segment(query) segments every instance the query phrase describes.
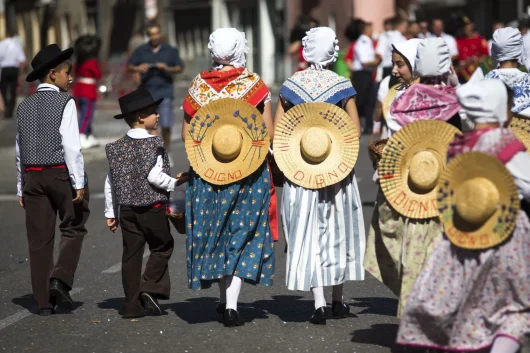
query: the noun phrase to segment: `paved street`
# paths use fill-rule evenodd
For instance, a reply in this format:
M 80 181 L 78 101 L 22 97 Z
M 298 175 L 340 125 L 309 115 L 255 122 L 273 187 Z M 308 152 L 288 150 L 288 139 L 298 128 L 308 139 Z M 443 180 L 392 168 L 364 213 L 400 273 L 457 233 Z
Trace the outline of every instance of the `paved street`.
M 218 323 L 215 308 L 218 292 L 217 288 L 195 292 L 187 289 L 185 249 L 185 237 L 172 230 L 175 240 L 175 247 L 170 266 L 172 282 L 171 300 L 162 303 L 167 315 L 136 320 L 124 320 L 118 314 L 123 293 L 119 265 L 122 251 L 121 234 L 108 231 L 103 213 L 103 186 L 108 167 L 102 146 L 84 152 L 91 191 L 91 214 L 73 293 L 77 308 L 76 312 L 44 318 L 30 314 L 36 309 L 32 301 L 23 211 L 16 200 L 13 122 L 1 122 L 0 127 L 0 198 L 0 306 L 0 352 L 84 353 L 95 352 L 123 353 L 138 352 L 262 352 L 357 352 L 376 353 L 391 352 L 397 327 L 395 316 L 397 301 L 388 289 L 368 275 L 365 281 L 348 283 L 345 288 L 345 300 L 351 305 L 352 316 L 340 321 L 328 320 L 328 326 L 313 326 L 307 322 L 314 309 L 309 293 L 287 291 L 285 285 L 285 259 L 283 238 L 277 245 L 275 286 L 269 288 L 244 285 L 240 299 L 240 312 L 247 323 L 243 327 L 228 329 Z M 376 189 L 371 180 L 373 171 L 367 153 L 367 138 L 363 137 L 360 155 L 356 170 L 363 203 L 366 229 L 371 216 Z M 127 129 L 126 124 L 111 117 L 118 112 L 108 109 L 97 112 L 95 124 L 95 135 L 109 141 L 124 134 Z M 172 174 L 187 170 L 188 166 L 180 136 L 181 113 L 177 111 L 177 120 L 171 156 L 176 163 Z M 331 302 L 331 293 L 327 292 L 327 300 Z

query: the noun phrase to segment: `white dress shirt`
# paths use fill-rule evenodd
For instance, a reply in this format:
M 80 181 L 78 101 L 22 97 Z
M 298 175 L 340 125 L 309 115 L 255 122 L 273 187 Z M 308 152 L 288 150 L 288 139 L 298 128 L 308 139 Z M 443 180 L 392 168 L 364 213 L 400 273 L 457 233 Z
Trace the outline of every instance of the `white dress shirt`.
M 19 67 L 21 63 L 25 62 L 26 58 L 22 47 L 17 39 L 13 37 L 4 39 L 0 43 L 0 68 L 13 67 Z
M 163 165 L 163 157 L 159 154 L 156 164 L 151 170 L 147 177 L 148 182 L 152 185 L 160 189 L 170 192 L 176 188 L 177 179 L 171 177 L 164 172 Z M 105 218 L 115 218 L 118 213 L 118 205 L 114 203 L 115 198 L 115 194 L 113 189 L 112 178 L 109 172 L 105 181 L 104 191 L 105 201 Z M 140 139 L 151 138 L 155 136 L 149 134 L 147 130 L 135 128 L 136 129 L 131 129 L 127 132 L 127 136 L 134 139 Z
M 378 41 L 377 46 L 375 52 L 382 57 L 382 61 L 381 66 L 384 68 L 393 67 L 392 58 L 392 45 L 407 41 L 406 38 L 398 31 L 394 30 L 382 33 Z
M 83 189 L 85 185 L 85 179 L 84 162 L 80 143 L 78 122 L 77 117 L 77 111 L 75 102 L 72 98 L 66 105 L 63 112 L 62 121 L 59 130 L 62 140 L 62 144 L 65 163 L 68 169 L 69 174 L 72 186 L 75 190 Z M 16 139 L 16 153 L 17 175 L 17 192 L 18 196 L 22 196 L 22 174 L 25 168 L 20 161 L 20 143 L 18 133 Z M 59 87 L 49 84 L 41 84 L 37 87 L 37 91 L 59 91 Z
M 444 39 L 449 48 L 450 56 L 452 57 L 454 56 L 458 56 L 459 54 L 458 48 L 456 40 L 453 36 L 448 34 L 444 32 L 439 36 L 443 39 Z M 431 33 L 429 37 L 437 37 L 435 34 Z
M 371 62 L 375 60 L 375 51 L 373 46 L 373 42 L 371 38 L 363 34 L 359 38 L 355 43 L 354 52 L 354 60 L 352 66 L 353 71 L 362 71 L 360 70 L 372 71 L 374 67 L 363 67 L 363 63 Z

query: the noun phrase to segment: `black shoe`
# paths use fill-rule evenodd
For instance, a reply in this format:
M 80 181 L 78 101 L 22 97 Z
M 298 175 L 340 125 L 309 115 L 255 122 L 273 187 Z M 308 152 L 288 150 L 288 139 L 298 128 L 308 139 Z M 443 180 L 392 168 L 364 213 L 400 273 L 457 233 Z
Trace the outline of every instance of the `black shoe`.
M 350 309 L 348 305 L 342 302 L 334 301 L 332 303 L 332 310 L 333 316 L 335 319 L 339 319 L 346 318 L 349 313 L 350 313 Z
M 62 309 L 67 310 L 73 310 L 74 304 L 72 299 L 69 293 L 70 290 L 68 288 L 63 282 L 55 278 L 51 280 L 50 287 L 50 294 L 56 301 L 57 306 Z
M 140 295 L 140 299 L 141 303 L 145 310 L 149 315 L 162 315 L 162 310 L 156 298 L 151 295 L 151 294 L 146 292 L 142 292 Z
M 38 315 L 43 316 L 49 316 L 55 313 L 53 309 L 51 308 L 43 308 L 38 310 Z
M 219 302 L 216 307 L 216 310 L 217 314 L 222 315 L 224 315 L 224 313 L 226 309 L 226 303 L 223 303 Z
M 313 315 L 310 320 L 310 323 L 318 325 L 326 325 L 326 312 L 325 307 L 321 307 L 317 309 L 316 309 Z
M 227 327 L 243 326 L 245 323 L 243 319 L 239 316 L 238 312 L 232 309 L 226 309 L 224 312 L 224 326 Z

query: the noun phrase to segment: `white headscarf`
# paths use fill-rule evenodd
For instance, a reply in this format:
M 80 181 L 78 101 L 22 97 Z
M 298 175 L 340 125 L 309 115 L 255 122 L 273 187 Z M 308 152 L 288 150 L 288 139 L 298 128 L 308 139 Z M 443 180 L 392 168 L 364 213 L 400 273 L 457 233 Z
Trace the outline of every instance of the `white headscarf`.
M 392 49 L 407 59 L 410 65 L 412 70 L 413 75 L 415 71 L 416 57 L 419 43 L 421 42 L 421 39 L 414 38 L 403 42 L 397 43 L 392 45 Z
M 469 119 L 475 123 L 498 123 L 502 125 L 507 121 L 508 97 L 507 88 L 501 80 L 493 79 L 491 80 L 484 80 L 474 83 L 467 83 L 457 88 L 456 93 L 458 101 L 465 111 Z
M 497 67 L 501 62 L 511 60 L 518 60 L 522 63 L 523 55 L 523 40 L 521 32 L 515 28 L 508 27 L 506 28 L 500 28 L 494 32 L 491 50 L 491 56 L 494 63 L 494 67 Z
M 415 60 L 416 71 L 416 75 L 422 77 L 436 77 L 445 75 L 450 72 L 451 60 L 449 48 L 444 39 L 439 37 L 432 37 L 424 39 L 419 43 Z
M 316 27 L 308 31 L 302 40 L 303 48 L 303 58 L 310 63 L 313 68 L 321 69 L 333 63 L 337 60 L 339 47 L 338 44 L 338 40 L 334 31 L 328 27 Z
M 226 65 L 230 65 L 236 68 L 240 68 L 245 66 L 246 62 L 245 54 L 248 53 L 248 48 L 246 44 L 245 32 L 241 32 L 234 28 L 221 28 L 216 30 L 210 35 L 209 40 L 208 47 L 210 51 L 214 68 L 219 69 Z

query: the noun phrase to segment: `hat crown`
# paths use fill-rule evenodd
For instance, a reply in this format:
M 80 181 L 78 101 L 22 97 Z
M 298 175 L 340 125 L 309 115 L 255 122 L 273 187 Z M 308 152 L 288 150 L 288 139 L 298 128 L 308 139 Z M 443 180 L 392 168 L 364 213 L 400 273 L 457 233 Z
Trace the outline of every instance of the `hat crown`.
M 483 177 L 476 177 L 465 182 L 456 190 L 455 197 L 455 201 L 456 211 L 461 218 L 472 225 L 480 225 L 486 221 L 495 211 L 499 202 L 500 198 L 499 192 L 494 183 Z
M 231 125 L 223 125 L 217 130 L 213 136 L 212 141 L 212 151 L 215 158 L 219 161 L 225 163 L 231 162 L 238 157 L 240 153 L 243 146 L 243 137 L 240 132 L 237 128 Z
M 416 191 L 420 193 L 432 190 L 437 185 L 441 170 L 441 167 L 438 158 L 430 151 L 419 151 L 412 159 L 409 168 L 409 180 Z
M 301 154 L 305 160 L 309 163 L 314 164 L 318 164 L 322 162 L 327 158 L 330 153 L 331 149 L 331 141 L 329 136 L 323 129 L 316 127 L 311 127 L 306 130 L 302 136 L 300 143 Z
M 50 44 L 37 53 L 37 54 L 34 58 L 31 63 L 33 69 L 36 69 L 41 66 L 45 64 L 62 53 L 61 49 L 59 48 L 57 44 Z
M 144 108 L 156 104 L 151 94 L 146 88 L 141 87 L 136 90 L 126 95 L 119 98 L 119 103 L 122 115 L 138 111 Z

